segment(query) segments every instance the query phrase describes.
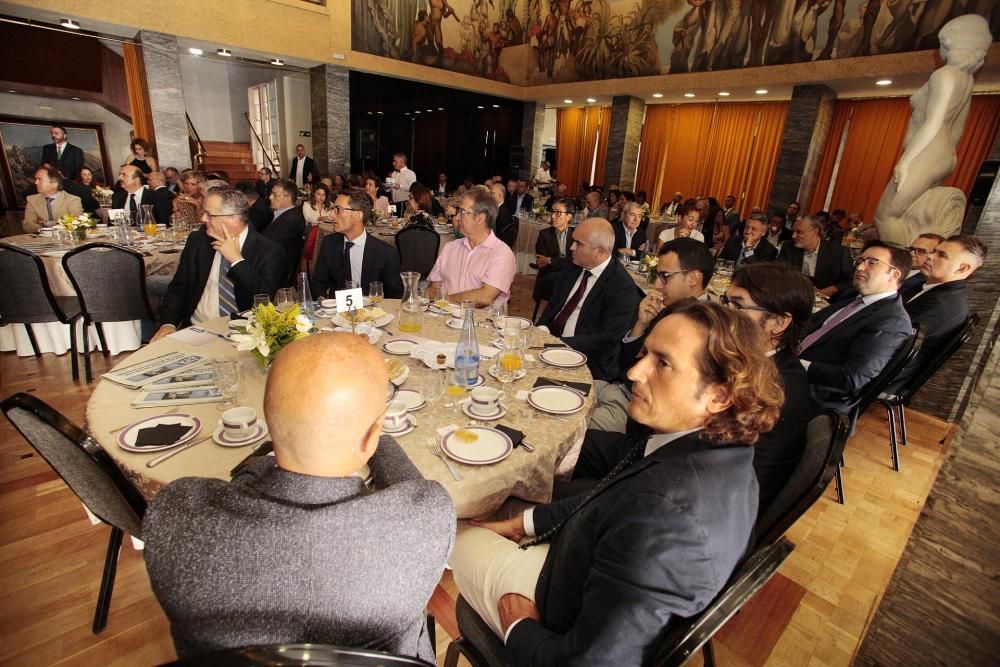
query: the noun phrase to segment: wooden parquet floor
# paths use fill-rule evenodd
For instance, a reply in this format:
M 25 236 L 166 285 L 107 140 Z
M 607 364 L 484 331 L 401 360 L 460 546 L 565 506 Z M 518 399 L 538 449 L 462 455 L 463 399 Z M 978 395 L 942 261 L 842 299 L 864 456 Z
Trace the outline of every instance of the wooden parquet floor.
M 840 666 L 849 665 L 897 563 L 943 459 L 948 425 L 916 412 L 908 413 L 910 445 L 901 452 L 901 472 L 891 471 L 884 413 L 875 409 L 862 418 L 857 434 L 848 445 L 844 473 L 848 504 L 838 506 L 831 491 L 788 532 L 797 547 L 773 581 L 717 636 L 716 652 L 719 665 L 741 667 L 749 665 Z M 167 621 L 150 590 L 141 555 L 126 542 L 122 550 L 108 627 L 97 637 L 90 630 L 109 531 L 105 525 L 91 525 L 75 496 L 3 418 L 0 427 L 0 665 L 157 665 L 175 658 Z M 69 357 L 17 358 L 12 352 L 0 354 L 0 399 L 21 391 L 31 392 L 81 424 L 90 388 L 70 380 Z M 438 657 L 442 664 L 450 632 L 454 633 L 452 601 L 457 591 L 447 571 L 430 605 L 438 620 Z M 517 276 L 510 312 L 530 317 L 532 277 Z M 95 374 L 108 369 L 120 359 L 106 360 L 94 355 Z M 702 663 L 697 655 L 690 664 Z

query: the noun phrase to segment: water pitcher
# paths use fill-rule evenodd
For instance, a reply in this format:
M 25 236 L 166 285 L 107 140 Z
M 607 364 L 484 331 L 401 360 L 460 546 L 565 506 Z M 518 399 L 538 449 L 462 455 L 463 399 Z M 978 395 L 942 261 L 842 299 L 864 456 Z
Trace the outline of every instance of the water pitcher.
M 421 331 L 423 312 L 421 300 L 418 293 L 418 284 L 421 277 L 419 272 L 401 272 L 401 277 L 404 289 L 399 311 L 399 329 L 403 332 L 415 333 Z

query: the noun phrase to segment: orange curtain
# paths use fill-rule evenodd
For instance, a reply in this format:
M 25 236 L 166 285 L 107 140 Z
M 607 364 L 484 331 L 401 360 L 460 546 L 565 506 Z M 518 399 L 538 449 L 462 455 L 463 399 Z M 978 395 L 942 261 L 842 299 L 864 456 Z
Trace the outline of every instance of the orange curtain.
M 578 195 L 581 183 L 591 184 L 591 173 L 594 166 L 595 147 L 597 151 L 597 162 L 593 184 L 603 184 L 603 176 L 610 128 L 611 112 L 610 107 L 563 108 L 557 110 L 557 179 L 568 186 L 568 195 Z
M 127 89 L 132 119 L 134 136 L 144 138 L 152 147 L 152 153 L 156 157 L 156 143 L 151 114 L 142 50 L 142 46 L 125 42 L 123 46 L 123 52 Z
M 941 183 L 945 186 L 956 187 L 964 192 L 968 197 L 977 174 L 993 145 L 1000 127 L 1000 95 L 973 96 L 962 137 L 956 149 L 957 164 L 954 172 Z
M 644 123 L 642 131 L 640 153 L 636 174 L 636 190 L 646 190 L 649 202 L 660 202 L 670 198 L 672 192 L 662 193 L 659 175 L 662 167 L 662 157 L 666 154 L 671 132 L 670 120 L 676 107 L 668 105 L 652 105 L 646 107 Z
M 785 123 L 789 107 L 788 103 L 759 105 L 761 114 L 757 127 L 757 136 L 753 151 L 748 161 L 748 167 L 743 187 L 743 197 L 738 204 L 742 218 L 748 216 L 752 208 L 756 206 L 766 210 L 772 187 Z
M 828 191 L 832 182 L 834 169 L 837 163 L 837 158 L 847 121 L 851 114 L 853 105 L 846 102 L 837 102 L 835 106 L 834 115 L 818 173 L 813 193 L 813 198 L 807 210 L 813 212 L 824 210 Z
M 589 108 L 591 120 L 588 124 L 588 128 L 593 128 L 593 139 L 591 143 L 596 144 L 596 166 L 592 185 L 604 185 L 604 175 L 609 138 L 611 118 L 611 107 Z M 590 181 L 590 174 L 591 162 L 585 160 L 585 174 L 577 180 L 584 181 Z

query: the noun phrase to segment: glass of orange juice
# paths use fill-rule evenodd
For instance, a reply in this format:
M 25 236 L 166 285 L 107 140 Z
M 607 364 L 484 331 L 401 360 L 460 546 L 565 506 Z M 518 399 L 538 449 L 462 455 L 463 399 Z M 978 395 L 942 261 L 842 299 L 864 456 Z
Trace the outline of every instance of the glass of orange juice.
M 506 384 L 514 381 L 521 376 L 524 365 L 524 356 L 525 338 L 520 327 L 509 327 L 503 330 L 503 346 L 497 358 L 494 374 L 501 383 Z
M 143 226 L 143 230 L 146 235 L 150 237 L 156 236 L 157 230 L 157 226 L 155 220 L 150 222 L 145 222 Z

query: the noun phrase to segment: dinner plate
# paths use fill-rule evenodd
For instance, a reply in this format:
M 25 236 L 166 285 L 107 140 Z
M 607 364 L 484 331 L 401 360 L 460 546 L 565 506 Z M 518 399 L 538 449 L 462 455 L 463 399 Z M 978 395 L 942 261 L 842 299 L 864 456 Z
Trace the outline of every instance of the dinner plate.
M 415 411 L 419 410 L 427 405 L 427 401 L 419 391 L 411 389 L 401 389 L 396 392 L 394 400 L 401 401 L 406 407 L 407 411 Z
M 499 405 L 497 410 L 488 414 L 481 414 L 473 410 L 471 402 L 463 405 L 462 410 L 465 415 L 473 419 L 491 421 L 499 419 L 507 414 L 507 410 L 503 405 Z
M 390 430 L 383 422 L 382 430 L 381 428 L 383 434 L 390 435 L 394 437 L 398 437 L 409 433 L 415 429 L 416 425 L 416 420 L 414 416 L 409 413 L 406 417 L 404 424 L 401 428 L 394 430 Z
M 375 320 L 368 320 L 364 322 L 359 322 L 356 324 L 370 324 L 377 327 L 381 327 L 391 322 L 395 316 L 390 313 L 386 313 L 385 315 Z M 332 322 L 336 325 L 350 329 L 352 325 L 351 321 L 339 313 L 331 318 Z
M 149 417 L 128 426 L 122 430 L 117 439 L 118 445 L 126 451 L 139 452 L 153 452 L 172 448 L 183 444 L 195 436 L 201 430 L 201 420 L 196 416 L 185 413 L 177 413 L 175 414 L 166 414 Z M 151 428 L 163 424 L 178 424 L 190 427 L 187 433 L 175 442 L 170 444 L 150 447 L 140 447 L 135 445 L 139 430 L 146 428 Z
M 388 341 L 383 345 L 382 350 L 390 354 L 403 356 L 404 355 L 410 355 L 413 349 L 419 345 L 419 343 L 411 339 L 401 338 L 395 338 Z
M 258 422 L 247 436 L 239 437 L 234 437 L 227 434 L 222 424 L 218 425 L 213 433 L 213 441 L 222 446 L 227 447 L 242 447 L 259 441 L 265 437 L 268 433 L 268 429 L 266 424 L 262 422 Z
M 513 450 L 513 442 L 507 435 L 500 431 L 486 426 L 468 426 L 449 432 L 442 440 L 441 444 L 443 452 L 451 458 L 459 462 L 470 465 L 487 465 L 494 464 L 507 458 Z M 469 438 L 474 435 L 476 440 L 469 442 L 465 441 L 462 437 Z
M 563 368 L 574 368 L 584 365 L 587 361 L 587 357 L 582 353 L 570 348 L 548 348 L 538 354 L 538 358 L 542 361 L 552 366 Z
M 463 320 L 456 318 L 450 318 L 445 322 L 446 326 L 452 329 L 460 330 L 463 328 L 464 322 Z
M 540 386 L 532 389 L 529 393 L 527 399 L 530 405 L 544 412 L 552 414 L 572 414 L 582 409 L 585 402 L 583 395 L 578 392 L 568 388 L 559 386 Z

